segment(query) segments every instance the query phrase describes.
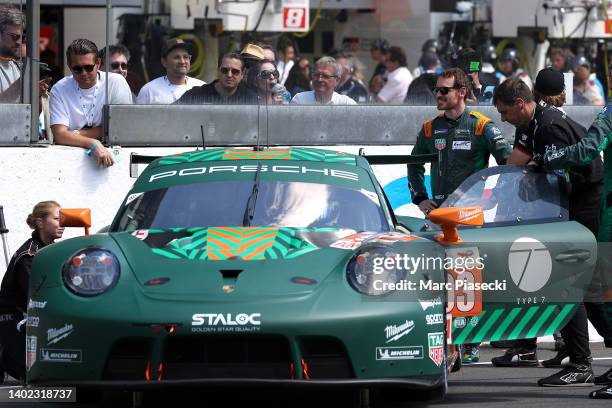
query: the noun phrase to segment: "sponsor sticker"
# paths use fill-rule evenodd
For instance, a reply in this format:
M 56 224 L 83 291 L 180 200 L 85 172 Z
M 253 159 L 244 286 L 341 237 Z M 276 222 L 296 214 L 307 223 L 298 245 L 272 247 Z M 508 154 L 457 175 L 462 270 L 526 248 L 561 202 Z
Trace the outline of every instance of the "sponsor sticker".
M 467 324 L 467 320 L 466 317 L 460 316 L 462 317 L 455 317 L 453 320 L 453 327 L 459 329 L 465 328 Z
M 135 193 L 128 195 L 125 205 L 127 206 L 128 205 L 139 197 L 143 195 L 145 193 L 141 192 L 139 193 Z
M 236 333 L 259 332 L 261 324 L 261 313 L 256 313 L 249 314 L 247 313 L 240 313 L 235 315 L 231 313 L 224 314 L 222 313 L 199 313 L 192 316 L 192 332 L 219 332 Z
M 53 349 L 41 348 L 41 361 L 48 362 L 80 363 L 82 362 L 82 350 L 68 349 Z
M 434 135 L 437 134 L 444 134 L 448 133 L 448 129 L 435 129 L 434 131 Z
M 387 344 L 398 340 L 409 333 L 415 328 L 415 324 L 413 320 L 407 320 L 403 323 L 398 325 L 389 325 L 385 327 L 385 333 L 387 341 L 386 342 Z
M 37 316 L 28 316 L 27 321 L 27 326 L 30 327 L 38 327 L 40 318 Z
M 446 139 L 444 138 L 438 138 L 434 140 L 434 145 L 437 150 L 441 150 L 445 149 L 446 145 Z
M 142 241 L 146 239 L 148 237 L 149 231 L 147 230 L 137 230 L 133 232 L 132 233 L 131 235 Z
M 529 237 L 522 237 L 515 240 L 512 245 L 508 257 L 508 266 L 512 280 L 520 290 L 531 293 L 542 289 L 550 279 L 552 271 L 552 260 L 550 252 L 544 244 L 536 239 Z
M 74 330 L 73 324 L 66 324 L 60 328 L 49 328 L 47 331 L 47 346 L 52 345 L 69 336 Z
M 426 324 L 428 325 L 432 325 L 443 324 L 444 322 L 444 318 L 443 314 L 439 313 L 437 314 L 430 314 L 426 315 Z
M 358 234 L 353 234 L 343 238 L 337 241 L 330 245 L 330 247 L 335 248 L 349 250 L 353 250 L 359 248 L 365 240 L 375 235 L 375 233 L 356 233 Z
M 444 356 L 444 348 L 445 344 L 444 339 L 444 332 L 437 332 L 435 333 L 428 333 L 428 339 L 429 357 L 439 368 L 443 362 Z
M 441 301 L 440 297 L 437 298 L 429 300 L 418 300 L 423 310 L 424 311 L 425 311 L 438 305 L 442 305 L 442 301 Z
M 46 307 L 47 303 L 47 301 L 36 301 L 32 299 L 30 299 L 28 305 L 28 309 L 43 309 Z
M 452 150 L 471 150 L 471 141 L 464 141 L 460 140 L 458 141 L 453 141 L 452 148 Z
M 36 361 L 37 351 L 37 336 L 26 336 L 26 369 L 29 371 Z
M 423 346 L 407 346 L 403 347 L 376 347 L 376 360 L 382 361 L 389 360 L 408 360 L 423 359 Z

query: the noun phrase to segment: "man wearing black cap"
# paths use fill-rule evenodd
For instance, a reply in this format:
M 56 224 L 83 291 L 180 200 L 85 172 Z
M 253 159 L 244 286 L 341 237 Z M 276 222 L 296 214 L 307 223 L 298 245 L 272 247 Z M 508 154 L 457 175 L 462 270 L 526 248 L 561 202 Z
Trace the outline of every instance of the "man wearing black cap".
M 524 165 L 536 155 L 554 151 L 576 143 L 585 135 L 586 129 L 571 119 L 562 111 L 541 101 L 536 103 L 528 86 L 521 79 L 511 78 L 502 83 L 495 91 L 493 102 L 501 115 L 502 121 L 506 121 L 516 126 L 515 143 L 515 151 L 507 163 Z M 590 362 L 587 316 L 584 305 L 579 303 L 576 313 L 562 331 L 569 355 L 570 363 L 559 372 L 537 382 L 541 386 L 586 386 L 594 384 L 594 377 Z M 601 158 L 583 166 L 576 166 L 570 169 L 569 178 L 572 188 L 569 198 L 569 209 L 570 219 L 578 221 L 597 235 L 599 224 L 598 212 L 603 185 L 603 171 Z M 538 364 L 536 349 L 536 339 L 521 340 L 503 356 L 492 359 L 493 366 L 534 366 Z M 536 81 L 536 88 L 542 95 L 557 95 L 563 91 L 563 75 L 559 72 L 548 68 L 540 72 Z M 561 175 L 567 176 L 562 170 Z
M 190 69 L 191 57 L 191 48 L 188 43 L 178 38 L 167 40 L 162 49 L 162 55 L 161 62 L 166 71 L 166 75 L 155 79 L 144 85 L 140 91 L 136 99 L 136 104 L 172 104 L 177 100 L 187 91 L 196 86 L 201 86 L 206 83 L 198 79 L 186 76 Z

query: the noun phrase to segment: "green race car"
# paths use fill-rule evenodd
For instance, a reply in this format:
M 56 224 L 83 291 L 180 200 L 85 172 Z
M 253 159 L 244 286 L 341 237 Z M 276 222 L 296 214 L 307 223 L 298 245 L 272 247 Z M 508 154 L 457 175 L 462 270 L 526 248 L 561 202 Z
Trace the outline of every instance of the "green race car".
M 29 384 L 142 389 L 176 385 L 243 385 L 346 386 L 384 392 L 387 388 L 421 390 L 444 396 L 449 372 L 459 369 L 458 344 L 549 335 L 568 321 L 592 272 L 596 256 L 596 240 L 587 229 L 567 218 L 563 180 L 549 173 L 530 173 L 518 167 L 502 166 L 484 170 L 467 179 L 440 209 L 431 212 L 430 221 L 394 215 L 366 157 L 312 148 L 251 150 L 215 148 L 160 158 L 152 162 L 136 180 L 107 232 L 63 241 L 41 250 L 35 258 L 30 283 L 27 335 L 27 380 Z

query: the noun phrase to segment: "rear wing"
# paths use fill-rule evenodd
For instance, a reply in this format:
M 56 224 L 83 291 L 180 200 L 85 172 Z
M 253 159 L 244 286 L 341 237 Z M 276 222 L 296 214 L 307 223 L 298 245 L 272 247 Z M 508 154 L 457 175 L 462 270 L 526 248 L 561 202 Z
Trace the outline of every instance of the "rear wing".
M 370 165 L 384 165 L 413 164 L 432 163 L 438 161 L 438 154 L 406 155 L 364 155 L 362 149 L 360 149 L 359 155 L 367 160 Z M 130 177 L 134 178 L 138 177 L 138 164 L 149 164 L 163 156 L 143 155 L 135 153 L 131 153 L 130 158 Z

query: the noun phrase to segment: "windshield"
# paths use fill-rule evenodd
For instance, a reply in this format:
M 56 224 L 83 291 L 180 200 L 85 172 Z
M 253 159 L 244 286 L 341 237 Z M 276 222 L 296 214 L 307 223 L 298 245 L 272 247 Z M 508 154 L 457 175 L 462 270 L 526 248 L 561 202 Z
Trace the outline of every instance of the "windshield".
M 478 206 L 483 207 L 485 224 L 508 225 L 524 223 L 555 221 L 567 221 L 568 217 L 567 204 L 567 184 L 564 179 L 553 173 L 527 171 L 523 167 L 513 166 L 496 166 L 474 174 L 464 181 L 447 199 L 440 207 L 455 207 Z
M 389 231 L 389 225 L 375 193 L 343 187 L 314 183 L 274 181 L 261 181 L 252 219 L 248 226 L 311 227 L 321 228 L 326 227 L 351 229 L 357 231 Z M 253 181 L 220 181 L 191 184 L 176 185 L 133 195 L 128 200 L 111 231 L 131 231 L 139 229 L 159 229 L 222 226 L 243 226 L 245 210 L 253 188 Z

